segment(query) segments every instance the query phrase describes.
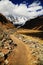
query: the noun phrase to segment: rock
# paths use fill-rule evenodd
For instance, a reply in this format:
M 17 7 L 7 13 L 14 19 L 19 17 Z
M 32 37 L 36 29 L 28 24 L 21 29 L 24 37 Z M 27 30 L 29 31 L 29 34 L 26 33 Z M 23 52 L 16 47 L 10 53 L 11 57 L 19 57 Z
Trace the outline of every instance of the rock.
M 4 60 L 4 55 L 1 51 L 0 53 L 0 62 L 3 62 Z
M 8 43 L 11 44 L 13 43 L 13 40 L 8 40 Z
M 43 65 L 43 60 L 40 60 L 40 58 L 37 64 L 38 65 Z
M 3 45 L 1 41 L 0 42 L 0 47 L 2 47 L 2 45 Z
M 4 48 L 9 49 L 10 47 L 9 43 L 8 42 L 7 40 L 4 45 Z
M 0 40 L 4 39 L 3 38 L 3 34 L 0 34 Z
M 3 63 L 2 61 L 0 65 L 4 65 L 4 61 Z
M 3 44 L 6 40 L 5 37 L 2 41 Z
M 17 44 L 14 44 L 14 46 L 17 46 Z
M 6 58 L 5 63 L 6 64 L 8 64 L 8 60 Z
M 1 51 L 0 53 L 0 57 L 4 57 L 4 55 Z
M 20 40 L 23 40 L 21 39 L 23 38 L 19 37 Z

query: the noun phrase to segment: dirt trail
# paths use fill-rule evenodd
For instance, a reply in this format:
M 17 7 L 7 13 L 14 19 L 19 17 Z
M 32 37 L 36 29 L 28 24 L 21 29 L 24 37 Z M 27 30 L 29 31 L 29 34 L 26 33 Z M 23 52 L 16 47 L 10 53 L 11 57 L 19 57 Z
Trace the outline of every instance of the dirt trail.
M 30 52 L 30 50 L 27 45 L 26 45 L 21 41 L 15 37 L 13 36 L 15 35 L 10 35 L 10 37 L 14 42 L 15 43 L 17 44 L 17 48 L 16 46 L 15 48 L 7 59 L 8 59 L 9 62 L 8 65 L 35 65 L 35 64 L 31 62 L 34 60 L 36 59 L 33 59 L 33 57 Z M 10 59 L 9 60 L 9 58 L 10 58 Z
M 25 34 L 28 33 L 35 33 L 42 32 L 38 30 L 34 30 L 24 29 L 20 29 L 16 31 L 18 32 L 17 33 Z
M 6 59 L 8 61 L 8 64 L 5 65 L 38 65 L 38 64 L 36 64 L 37 63 L 37 57 L 32 55 L 31 50 L 33 50 L 33 49 L 30 49 L 29 45 L 27 45 L 23 42 L 23 40 L 19 40 L 14 34 L 19 33 L 19 34 L 21 33 L 22 34 L 26 37 L 26 39 L 34 41 L 38 40 L 39 41 L 39 43 L 43 43 L 43 40 L 41 40 L 37 38 L 31 37 L 31 36 L 28 36 L 28 38 L 27 38 L 27 36 L 24 35 L 25 33 L 27 34 L 28 33 L 42 32 L 37 30 L 28 30 L 28 29 L 27 30 L 26 29 L 17 29 L 17 28 L 14 28 L 14 26 L 11 23 L 8 23 L 8 24 L 3 24 L 0 22 L 0 32 L 1 32 L 1 29 L 3 31 L 4 35 L 6 35 L 6 32 L 8 37 L 10 36 L 10 37 L 13 40 L 14 44 L 17 44 L 17 46 L 14 46 L 13 50 L 12 51 L 10 49 L 11 53 L 8 54 L 8 57 Z M 13 34 L 11 35 L 11 34 Z M 34 45 L 32 44 L 32 45 Z M 6 36 L 5 36 L 6 37 Z M 6 40 L 7 41 L 7 40 Z M 9 50 L 9 49 L 8 49 Z M 35 51 L 35 50 L 34 51 Z M 6 63 L 7 63 L 7 62 Z

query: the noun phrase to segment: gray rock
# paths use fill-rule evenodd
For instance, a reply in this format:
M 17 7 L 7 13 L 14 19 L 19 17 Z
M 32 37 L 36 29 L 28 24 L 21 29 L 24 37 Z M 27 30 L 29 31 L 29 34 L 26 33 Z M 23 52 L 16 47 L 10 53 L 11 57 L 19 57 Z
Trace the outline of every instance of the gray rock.
M 4 57 L 4 55 L 1 51 L 0 53 L 0 57 Z

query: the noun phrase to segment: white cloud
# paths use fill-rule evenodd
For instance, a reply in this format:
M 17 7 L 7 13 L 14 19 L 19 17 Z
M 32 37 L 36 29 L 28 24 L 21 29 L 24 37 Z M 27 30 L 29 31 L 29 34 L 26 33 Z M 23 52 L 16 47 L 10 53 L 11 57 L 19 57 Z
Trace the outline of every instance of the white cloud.
M 10 1 L 8 0 L 0 0 L 3 1 Z
M 30 19 L 38 16 L 43 15 L 43 9 L 41 5 L 40 6 L 41 3 L 36 1 L 36 2 L 31 3 L 33 4 L 28 5 L 28 6 L 27 8 L 26 4 L 22 4 L 22 2 L 20 5 L 16 4 L 16 5 L 11 2 L 12 1 L 6 0 L 1 0 L 0 3 L 0 13 L 4 13 L 2 14 L 7 15 L 9 14 L 16 15 L 14 14 L 18 15 L 25 16 L 29 18 Z M 39 10 L 40 9 L 40 11 L 36 11 Z
M 42 6 L 34 6 L 36 7 L 32 7 L 28 8 L 28 11 L 32 11 L 30 12 L 35 11 L 39 9 L 42 9 Z
M 35 7 L 40 5 L 40 2 L 36 1 L 34 2 L 33 3 L 28 6 L 30 7 Z M 38 3 L 38 4 L 37 5 L 37 3 Z

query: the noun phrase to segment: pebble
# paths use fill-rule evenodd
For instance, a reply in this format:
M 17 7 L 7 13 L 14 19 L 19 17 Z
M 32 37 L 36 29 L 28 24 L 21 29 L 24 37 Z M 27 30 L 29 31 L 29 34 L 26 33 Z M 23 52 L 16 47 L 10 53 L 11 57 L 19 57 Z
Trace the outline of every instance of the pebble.
M 6 58 L 5 63 L 6 64 L 10 63 L 9 62 Z
M 0 46 L 1 48 L 3 44 L 1 40 L 0 42 Z
M 0 53 L 0 57 L 4 57 L 4 55 L 1 51 Z
M 0 40 L 4 39 L 3 38 L 3 34 L 0 34 Z

